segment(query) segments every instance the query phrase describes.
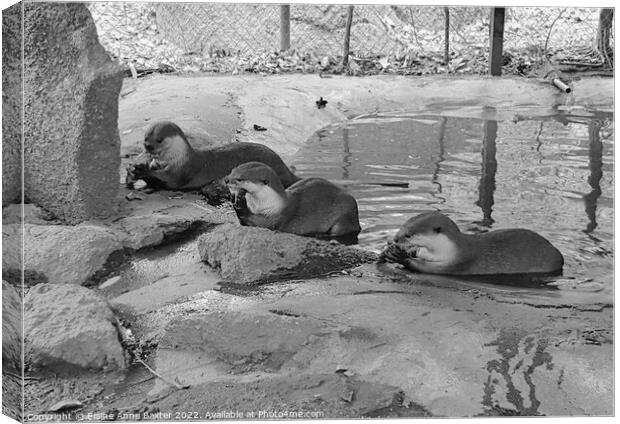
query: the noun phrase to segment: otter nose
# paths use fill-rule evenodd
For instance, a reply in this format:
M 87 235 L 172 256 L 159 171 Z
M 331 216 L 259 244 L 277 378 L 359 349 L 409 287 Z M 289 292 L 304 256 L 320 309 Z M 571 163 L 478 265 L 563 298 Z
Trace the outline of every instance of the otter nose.
M 146 151 L 151 152 L 154 150 L 154 146 L 151 145 L 147 143 L 144 143 L 144 147 Z

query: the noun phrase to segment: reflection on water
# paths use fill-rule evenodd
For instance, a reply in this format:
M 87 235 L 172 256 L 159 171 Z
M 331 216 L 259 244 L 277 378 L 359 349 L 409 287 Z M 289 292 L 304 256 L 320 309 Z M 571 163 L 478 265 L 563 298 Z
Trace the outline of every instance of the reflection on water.
M 497 169 L 496 152 L 496 143 L 498 124 L 496 120 L 483 120 L 483 135 L 481 152 L 482 154 L 482 167 L 479 188 L 479 197 L 476 205 L 481 208 L 483 215 L 483 219 L 478 224 L 489 228 L 494 222 L 491 216 L 494 202 L 495 178 Z
M 442 188 L 441 184 L 438 179 L 440 173 L 440 169 L 441 164 L 444 160 L 444 140 L 446 128 L 447 118 L 443 117 L 440 120 L 440 125 L 438 135 L 438 142 L 439 152 L 437 156 L 433 158 L 432 162 L 436 165 L 432 175 L 432 181 L 437 187 L 437 193 L 440 194 L 442 193 Z M 444 203 L 446 199 L 438 195 L 435 197 L 442 203 Z
M 589 138 L 590 142 L 589 155 L 590 160 L 589 163 L 590 174 L 588 178 L 588 182 L 592 189 L 589 193 L 584 196 L 585 206 L 585 210 L 589 220 L 585 232 L 589 234 L 597 227 L 596 216 L 597 201 L 602 193 L 600 185 L 602 177 L 602 163 L 603 145 L 600 138 L 600 122 L 596 121 L 592 121 L 589 126 Z
M 578 116 L 562 114 L 540 118 L 521 118 L 516 122 L 495 121 L 493 109 L 488 109 L 484 115 L 486 119 L 399 115 L 372 116 L 351 121 L 344 125 L 328 127 L 319 132 L 298 152 L 293 162 L 300 176 L 327 178 L 344 186 L 358 201 L 362 231 L 359 236 L 359 245 L 378 252 L 406 219 L 422 212 L 440 210 L 455 220 L 464 231 L 475 232 L 514 227 L 529 228 L 542 234 L 561 250 L 565 258 L 564 276 L 556 281 L 559 288 L 582 289 L 589 291 L 611 290 L 613 277 L 613 131 L 611 115 Z

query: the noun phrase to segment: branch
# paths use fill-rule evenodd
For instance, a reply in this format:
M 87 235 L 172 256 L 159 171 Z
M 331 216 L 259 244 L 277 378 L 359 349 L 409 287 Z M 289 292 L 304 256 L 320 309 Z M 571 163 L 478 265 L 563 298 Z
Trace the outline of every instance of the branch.
M 543 51 L 544 53 L 544 57 L 547 58 L 547 48 L 550 36 L 553 28 L 555 24 L 560 18 L 562 15 L 564 11 L 564 9 L 561 9 L 559 13 L 555 20 L 552 23 L 549 29 L 545 43 Z

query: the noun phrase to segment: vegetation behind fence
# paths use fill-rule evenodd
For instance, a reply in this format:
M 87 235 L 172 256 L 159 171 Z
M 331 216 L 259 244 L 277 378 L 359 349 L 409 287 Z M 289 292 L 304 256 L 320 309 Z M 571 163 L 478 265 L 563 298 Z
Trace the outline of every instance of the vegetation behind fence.
M 387 72 L 424 74 L 442 72 L 469 73 L 487 73 L 490 7 L 443 7 L 367 5 L 354 7 L 350 35 L 351 61 L 343 68 L 342 60 L 348 5 L 306 5 L 294 4 L 290 6 L 290 49 L 281 54 L 281 13 L 279 5 L 262 4 L 170 3 L 90 3 L 89 7 L 97 24 L 100 40 L 113 57 L 140 69 L 221 72 L 345 72 L 351 74 Z M 613 65 L 613 14 L 607 18 L 609 50 L 601 51 L 597 43 L 601 30 L 601 11 L 595 8 L 512 7 L 506 10 L 504 41 L 504 73 L 528 74 L 534 71 L 543 58 L 550 57 L 559 64 L 602 72 L 610 70 Z

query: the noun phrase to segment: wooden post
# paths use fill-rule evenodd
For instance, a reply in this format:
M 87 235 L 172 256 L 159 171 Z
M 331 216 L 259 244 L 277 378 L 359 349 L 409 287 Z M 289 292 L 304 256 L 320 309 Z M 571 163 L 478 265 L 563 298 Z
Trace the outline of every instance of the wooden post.
M 280 8 L 280 51 L 287 51 L 290 47 L 290 5 L 281 5 Z
M 450 22 L 449 9 L 448 7 L 444 7 L 444 13 L 445 17 L 444 26 L 445 33 L 444 38 L 444 64 L 448 66 L 450 58 L 449 51 L 449 34 L 450 36 L 449 26 Z
M 490 27 L 490 46 L 489 69 L 489 73 L 493 76 L 500 76 L 503 59 L 502 57 L 503 47 L 504 20 L 505 12 L 505 8 L 491 8 Z
M 613 50 L 610 45 L 610 39 L 613 34 L 612 31 L 614 9 L 606 8 L 600 9 L 598 28 L 597 30 L 596 47 L 603 57 L 607 65 L 611 65 L 611 59 L 613 52 Z
M 343 59 L 343 66 L 347 67 L 348 63 L 350 46 L 350 36 L 353 14 L 354 6 L 349 6 L 348 9 L 346 25 L 345 32 L 344 44 Z

